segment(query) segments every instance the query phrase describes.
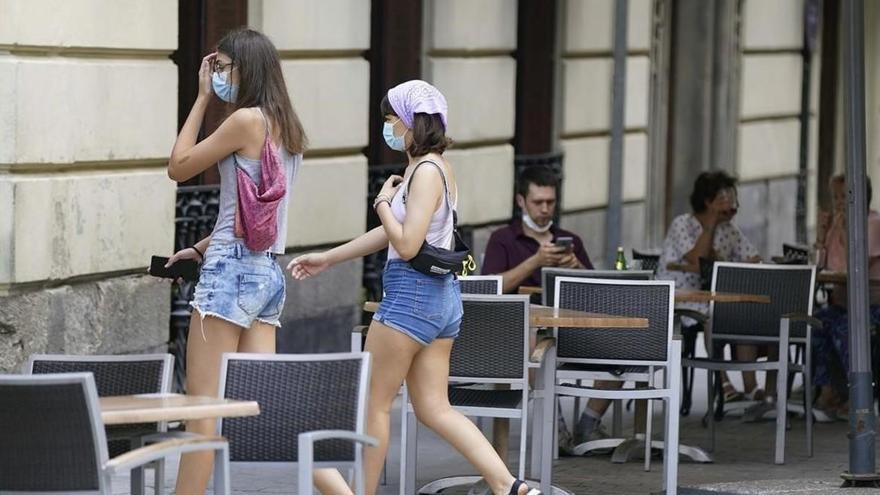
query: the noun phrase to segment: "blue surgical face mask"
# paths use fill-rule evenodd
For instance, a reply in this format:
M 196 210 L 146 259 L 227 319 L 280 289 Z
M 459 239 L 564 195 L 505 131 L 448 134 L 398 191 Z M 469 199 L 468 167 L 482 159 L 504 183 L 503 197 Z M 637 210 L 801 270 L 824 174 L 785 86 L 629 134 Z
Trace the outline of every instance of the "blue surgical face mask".
M 228 103 L 234 103 L 237 97 L 238 85 L 231 84 L 230 77 L 230 73 L 224 72 L 219 73 L 215 72 L 212 76 L 212 85 L 214 93 L 222 100 Z
M 398 151 L 405 151 L 405 141 L 404 137 L 406 133 L 406 130 L 403 135 L 398 137 L 394 133 L 394 126 L 397 121 L 392 123 L 385 121 L 383 128 L 383 136 L 387 145 L 393 150 Z

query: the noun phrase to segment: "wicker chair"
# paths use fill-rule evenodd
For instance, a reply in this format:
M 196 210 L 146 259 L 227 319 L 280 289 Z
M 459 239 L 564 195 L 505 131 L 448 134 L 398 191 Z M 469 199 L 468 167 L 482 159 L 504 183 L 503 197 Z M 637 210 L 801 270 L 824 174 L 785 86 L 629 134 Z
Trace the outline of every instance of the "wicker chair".
M 454 408 L 467 416 L 499 418 L 521 418 L 518 478 L 524 479 L 526 460 L 526 432 L 529 421 L 528 404 L 530 396 L 528 379 L 529 369 L 541 367 L 541 358 L 552 345 L 552 339 L 540 342 L 533 362 L 529 352 L 529 297 L 521 295 L 462 295 L 464 311 L 460 332 L 451 353 L 449 379 L 449 401 Z M 404 495 L 437 493 L 452 486 L 472 484 L 480 480 L 480 476 L 455 476 L 434 481 L 416 490 L 416 465 L 417 423 L 413 407 L 405 390 L 402 409 L 401 458 L 401 474 L 400 493 Z M 453 385 L 464 383 L 504 385 L 506 389 L 462 388 Z
M 809 248 L 802 246 L 787 243 L 783 243 L 783 257 L 787 264 L 808 264 L 809 256 Z
M 365 353 L 281 354 L 225 353 L 222 359 L 219 396 L 230 399 L 258 401 L 261 411 L 259 416 L 222 419 L 218 424 L 218 433 L 230 441 L 230 461 L 298 463 L 298 495 L 313 494 L 313 472 L 315 468 L 333 467 L 354 470 L 355 493 L 361 495 L 365 491 L 362 460 L 363 445 L 377 446 L 379 442 L 365 434 L 366 411 L 370 372 L 370 355 Z
M 641 270 L 647 270 L 651 271 L 656 274 L 657 269 L 659 265 L 660 258 L 660 254 L 652 254 L 640 252 L 634 249 L 632 251 L 632 256 L 633 260 L 637 260 L 641 262 Z
M 769 296 L 770 304 L 748 303 L 710 304 L 711 324 L 708 347 L 710 354 L 718 343 L 769 344 L 778 346 L 779 359 L 775 361 L 727 361 L 710 355 L 708 359 L 683 359 L 683 366 L 708 370 L 709 404 L 713 404 L 716 387 L 712 380 L 716 371 L 777 371 L 777 403 L 775 464 L 784 464 L 788 373 L 801 372 L 804 377 L 805 404 L 812 404 L 811 347 L 811 328 L 821 326 L 821 322 L 812 317 L 813 292 L 815 284 L 815 267 L 804 265 L 777 265 L 719 262 L 714 265 L 711 290 Z M 789 345 L 804 346 L 804 364 L 789 363 Z M 806 414 L 806 434 L 808 455 L 812 456 L 812 414 Z M 715 445 L 714 421 L 709 421 L 711 448 Z
M 560 276 L 593 279 L 626 280 L 652 280 L 655 272 L 648 270 L 600 270 L 572 269 L 545 267 L 542 271 L 542 304 L 548 306 L 554 306 L 555 279 Z M 581 454 L 596 450 L 602 450 L 610 448 L 615 448 L 627 439 L 623 437 L 622 429 L 623 405 L 621 401 L 614 401 L 614 406 L 612 410 L 612 437 L 583 444 L 577 451 Z M 581 410 L 581 397 L 575 397 L 573 417 L 576 419 Z
M 31 356 L 25 366 L 25 373 L 34 374 L 89 372 L 93 374 L 99 397 L 171 392 L 174 357 L 170 354 L 104 355 L 75 356 L 71 355 L 35 354 Z M 121 425 L 107 426 L 106 431 L 109 455 L 114 457 L 143 445 L 144 438 L 151 433 L 166 432 L 166 423 L 152 424 Z M 155 493 L 160 494 L 164 491 L 164 459 L 159 459 L 151 466 L 154 470 Z M 133 495 L 143 494 L 145 481 L 142 468 L 134 468 L 131 474 L 131 489 Z M 162 440 L 161 435 L 155 440 Z
M 570 277 L 596 279 L 637 280 L 652 280 L 654 276 L 653 270 L 597 270 L 545 267 L 541 269 L 542 293 L 542 305 L 549 306 L 553 306 L 555 298 L 555 279 L 558 277 Z
M 46 492 L 95 492 L 108 495 L 112 494 L 111 477 L 174 454 L 207 450 L 215 452 L 214 493 L 229 494 L 228 443 L 220 437 L 192 436 L 188 438 L 168 440 L 133 450 L 114 458 L 109 458 L 95 380 L 92 373 L 67 373 L 36 375 L 0 375 L 0 456 L 0 493 L 19 492 L 35 493 Z
M 482 275 L 480 276 L 464 276 L 459 278 L 461 293 L 467 294 L 502 295 L 503 281 L 502 276 L 498 275 Z
M 645 469 L 649 469 L 651 447 L 665 448 L 664 465 L 664 487 L 667 493 L 676 493 L 679 445 L 678 433 L 679 427 L 678 407 L 680 391 L 681 352 L 679 341 L 673 339 L 674 282 L 668 281 L 638 280 L 609 280 L 568 277 L 556 277 L 555 282 L 556 308 L 647 318 L 650 326 L 646 329 L 595 329 L 561 328 L 553 329 L 557 343 L 555 359 L 555 395 L 616 400 L 633 399 L 649 399 L 645 438 L 650 440 L 652 436 L 652 400 L 663 399 L 665 415 L 664 443 L 645 441 L 646 456 Z M 579 382 L 583 380 L 611 380 L 647 382 L 647 388 L 604 390 L 564 382 Z M 658 384 L 655 377 L 658 370 L 663 372 L 663 381 Z M 543 435 L 552 435 L 555 430 L 550 430 L 544 421 L 545 429 Z M 576 447 L 575 454 L 585 450 L 585 445 Z

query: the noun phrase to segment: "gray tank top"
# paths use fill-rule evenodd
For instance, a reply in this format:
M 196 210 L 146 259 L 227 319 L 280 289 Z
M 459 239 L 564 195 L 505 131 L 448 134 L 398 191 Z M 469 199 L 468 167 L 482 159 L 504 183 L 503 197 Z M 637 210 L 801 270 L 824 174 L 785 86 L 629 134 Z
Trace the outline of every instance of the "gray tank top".
M 212 236 L 212 243 L 244 242 L 242 238 L 236 238 L 234 234 L 234 220 L 238 201 L 237 180 L 235 169 L 236 163 L 258 186 L 261 181 L 261 162 L 233 153 L 221 160 L 218 165 L 220 176 L 220 199 L 219 210 Z M 297 175 L 302 162 L 302 154 L 291 154 L 282 146 L 280 150 L 287 180 L 287 190 L 285 195 L 278 205 L 277 224 L 278 238 L 268 251 L 278 254 L 284 254 L 286 248 L 289 198 Z

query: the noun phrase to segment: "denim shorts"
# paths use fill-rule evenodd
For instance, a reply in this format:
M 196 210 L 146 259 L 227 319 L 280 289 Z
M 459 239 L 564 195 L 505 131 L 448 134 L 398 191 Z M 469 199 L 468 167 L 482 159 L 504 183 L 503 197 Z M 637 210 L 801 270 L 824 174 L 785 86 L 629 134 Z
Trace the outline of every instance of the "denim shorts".
M 453 274 L 438 277 L 426 275 L 413 269 L 408 262 L 398 259 L 388 261 L 383 276 L 384 297 L 373 319 L 410 337 L 422 345 L 428 345 L 438 338 L 455 338 L 458 334 L 463 311 L 462 307 L 459 282 Z
M 212 243 L 205 254 L 198 283 L 195 289 L 194 300 L 189 304 L 200 313 L 202 318 L 210 315 L 244 328 L 250 328 L 256 320 L 280 328 L 280 315 L 284 303 L 286 290 L 283 272 L 272 253 L 251 251 L 239 243 L 229 243 L 217 244 Z

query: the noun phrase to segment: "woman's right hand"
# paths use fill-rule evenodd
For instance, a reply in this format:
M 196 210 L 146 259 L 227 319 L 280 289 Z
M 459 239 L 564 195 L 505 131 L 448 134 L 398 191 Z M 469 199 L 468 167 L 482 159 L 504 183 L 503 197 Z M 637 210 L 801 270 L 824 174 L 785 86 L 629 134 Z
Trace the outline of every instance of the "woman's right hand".
M 297 280 L 302 280 L 316 276 L 331 266 L 329 258 L 324 251 L 319 253 L 311 253 L 299 256 L 291 261 L 287 266 L 287 270 L 291 272 L 292 277 Z
M 209 97 L 213 94 L 212 79 L 213 71 L 212 66 L 217 56 L 217 52 L 212 52 L 203 58 L 198 72 L 199 82 L 199 90 L 198 97 Z

